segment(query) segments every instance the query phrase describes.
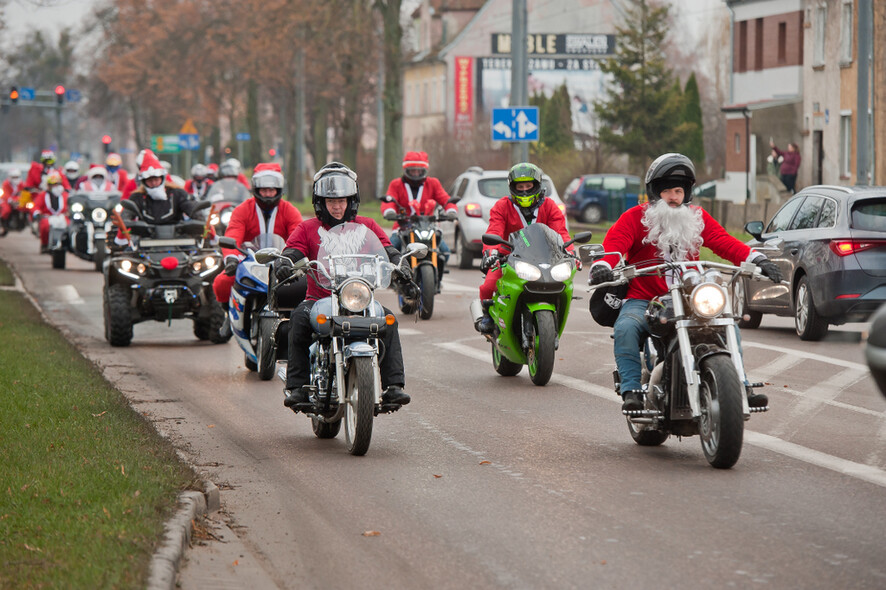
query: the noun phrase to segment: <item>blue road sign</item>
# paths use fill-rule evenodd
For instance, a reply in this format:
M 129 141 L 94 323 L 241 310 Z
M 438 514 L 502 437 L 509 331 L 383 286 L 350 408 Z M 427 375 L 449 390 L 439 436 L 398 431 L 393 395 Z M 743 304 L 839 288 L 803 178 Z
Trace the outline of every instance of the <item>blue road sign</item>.
M 248 141 L 252 138 L 251 137 L 250 133 L 249 133 L 243 132 L 245 133 L 237 133 L 236 136 L 236 140 L 239 141 Z
M 539 141 L 539 114 L 538 107 L 507 107 L 505 108 L 494 108 L 492 116 L 492 140 L 506 142 Z
M 26 101 L 31 101 L 35 100 L 35 89 L 31 87 L 19 87 L 19 100 Z
M 73 103 L 80 102 L 82 98 L 82 94 L 79 90 L 75 89 L 69 89 L 65 91 L 65 101 Z
M 179 134 L 179 145 L 180 149 L 188 151 L 195 151 L 199 150 L 200 146 L 200 138 L 198 134 Z

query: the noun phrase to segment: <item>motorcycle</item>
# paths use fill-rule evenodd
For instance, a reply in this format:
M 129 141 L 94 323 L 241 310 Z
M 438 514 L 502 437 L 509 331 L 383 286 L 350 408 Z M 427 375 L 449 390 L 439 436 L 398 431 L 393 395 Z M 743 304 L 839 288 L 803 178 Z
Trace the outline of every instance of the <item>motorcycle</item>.
M 93 262 L 96 271 L 101 272 L 107 253 L 106 237 L 112 226 L 109 215 L 120 199 L 120 192 L 76 192 L 69 196 L 68 205 L 70 223 L 58 243 L 50 241 L 53 258 L 53 268 L 65 268 L 65 259 L 67 251 L 82 259 Z
M 6 226 L 9 231 L 20 231 L 31 226 L 31 220 L 33 211 L 35 206 L 28 193 L 25 191 L 21 194 L 10 197 L 9 202 L 11 209 L 11 213 Z
M 382 305 L 375 300 L 375 290 L 389 287 L 393 268 L 378 237 L 364 225 L 347 222 L 331 228 L 324 238 L 315 261 L 302 260 L 295 266 L 300 272 L 308 272 L 319 285 L 331 291 L 331 295 L 315 302 L 309 315 L 316 338 L 310 348 L 310 399 L 314 409 L 306 413 L 311 418 L 313 431 L 318 438 L 335 438 L 344 422 L 347 451 L 353 455 L 364 455 L 369 449 L 374 417 L 379 414 L 395 411 L 400 405 L 388 406 L 381 403 L 381 380 L 378 360 L 382 353 L 380 338 L 396 318 L 385 314 Z M 424 244 L 409 244 L 400 264 L 405 265 L 410 257 L 424 256 L 428 250 Z M 256 262 L 268 264 L 281 256 L 275 249 L 262 249 L 255 254 Z M 286 369 L 281 369 L 277 374 L 285 382 Z
M 66 238 L 68 227 L 68 219 L 66 213 L 48 214 L 49 232 L 47 246 L 47 253 L 51 254 L 52 262 L 52 268 L 57 269 L 63 269 L 65 265 Z
M 672 434 L 679 437 L 699 435 L 704 455 L 711 467 L 729 469 L 738 461 L 742 449 L 744 425 L 751 413 L 768 411 L 769 407 L 751 408 L 748 404 L 745 387 L 763 387 L 762 383 L 747 384 L 734 314 L 735 304 L 734 285 L 743 276 L 761 278 L 758 267 L 747 261 L 740 266 L 705 261 L 665 262 L 658 260 L 638 265 L 616 266 L 613 281 L 592 285 L 591 290 L 624 284 L 635 277 L 652 275 L 669 276 L 669 293 L 651 300 L 645 313 L 651 336 L 642 348 L 642 382 L 645 393 L 644 410 L 624 411 L 631 436 L 640 446 L 659 446 Z M 592 258 L 598 259 L 606 255 L 601 246 L 591 246 Z M 615 392 L 619 394 L 620 378 L 615 370 Z
M 264 233 L 238 247 L 234 238 L 221 237 L 218 244 L 225 248 L 236 249 L 247 257 L 238 265 L 228 307 L 228 314 L 234 339 L 244 352 L 246 368 L 257 373 L 261 380 L 271 380 L 278 358 L 285 361 L 286 345 L 279 347 L 278 342 L 287 343 L 288 327 L 280 329 L 289 319 L 289 312 L 303 300 L 306 292 L 306 280 L 293 277 L 292 286 L 278 285 L 268 266 L 255 261 L 256 249 L 269 248 L 280 252 L 285 246 L 285 241 L 280 235 Z M 283 306 L 283 291 L 287 293 Z M 270 298 L 271 292 L 277 296 Z
M 548 383 L 552 375 L 556 351 L 565 326 L 573 295 L 573 278 L 577 265 L 577 259 L 565 249 L 573 243 L 585 243 L 592 238 L 591 232 L 581 232 L 566 244 L 558 233 L 544 224 L 532 224 L 511 234 L 507 241 L 494 234 L 483 234 L 483 244 L 502 247 L 510 252 L 501 264 L 502 274 L 496 285 L 496 291 L 491 301 L 474 300 L 470 307 L 475 322 L 482 317 L 485 305 L 495 325 L 494 333 L 486 336 L 492 345 L 492 363 L 497 373 L 503 376 L 516 376 L 527 364 L 532 382 L 540 387 Z
M 225 178 L 216 182 L 211 186 L 202 200 L 210 202 L 212 206 L 209 216 L 210 223 L 218 236 L 224 235 L 235 208 L 240 204 L 252 196 L 249 190 L 235 179 Z
M 418 214 L 408 215 L 402 212 L 394 218 L 398 224 L 398 231 L 402 244 L 421 243 L 427 245 L 430 255 L 420 260 L 411 259 L 414 282 L 403 287 L 396 287 L 400 309 L 405 315 L 417 312 L 422 319 L 430 319 L 433 314 L 435 295 L 440 292 L 444 264 L 438 245 L 442 239 L 442 231 L 437 224 L 442 221 L 454 221 L 440 214 Z
M 111 252 L 103 270 L 104 279 L 103 302 L 105 337 L 112 346 L 129 346 L 133 337 L 133 325 L 148 320 L 171 323 L 173 319 L 192 319 L 194 335 L 201 340 L 209 340 L 214 343 L 225 343 L 231 338 L 218 334 L 225 318 L 224 308 L 216 301 L 212 288 L 212 281 L 222 269 L 221 256 L 214 247 L 207 247 L 203 238 L 205 229 L 202 221 L 192 220 L 170 225 L 151 225 L 138 221 L 130 222 L 127 228 L 135 238 L 127 249 Z M 119 206 L 138 214 L 137 206 L 130 201 L 122 201 Z

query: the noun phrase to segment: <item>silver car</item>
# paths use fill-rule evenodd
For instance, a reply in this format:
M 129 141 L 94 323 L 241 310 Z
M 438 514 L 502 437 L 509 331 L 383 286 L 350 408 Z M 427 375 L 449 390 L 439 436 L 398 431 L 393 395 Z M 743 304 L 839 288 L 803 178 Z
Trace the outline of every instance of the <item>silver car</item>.
M 748 222 L 745 230 L 755 238 L 747 243 L 752 247 L 772 238 L 784 240 L 775 252 L 765 252 L 780 268 L 788 284 L 774 284 L 767 280 L 746 280 L 737 291 L 736 312 L 745 318 L 738 324 L 743 328 L 758 328 L 764 313 L 794 317 L 796 331 L 801 340 L 820 340 L 827 333 L 829 325 L 867 321 L 877 308 L 886 301 L 886 187 L 850 187 L 818 185 L 805 188 L 787 201 L 765 227 L 762 221 Z
M 489 220 L 489 213 L 493 205 L 502 197 L 509 195 L 508 180 L 509 170 L 485 170 L 474 165 L 458 176 L 451 187 L 449 193 L 458 207 L 458 217 L 455 226 L 455 238 L 452 247 L 453 251 L 458 254 L 458 267 L 462 269 L 472 268 L 474 259 L 481 255 L 483 245 L 481 239 L 488 226 Z M 565 206 L 559 196 L 550 177 L 544 174 L 543 184 L 547 198 L 553 199 L 565 216 Z

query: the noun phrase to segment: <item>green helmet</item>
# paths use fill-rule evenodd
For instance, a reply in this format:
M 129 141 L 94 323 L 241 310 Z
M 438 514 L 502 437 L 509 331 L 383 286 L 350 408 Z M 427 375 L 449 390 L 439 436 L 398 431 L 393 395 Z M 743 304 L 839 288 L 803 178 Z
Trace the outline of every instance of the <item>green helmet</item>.
M 508 182 L 511 199 L 517 206 L 527 209 L 533 208 L 540 204 L 544 197 L 544 191 L 542 187 L 542 170 L 537 166 L 527 162 L 516 164 L 512 167 L 508 175 Z M 533 182 L 531 189 L 520 191 L 516 190 L 516 183 Z

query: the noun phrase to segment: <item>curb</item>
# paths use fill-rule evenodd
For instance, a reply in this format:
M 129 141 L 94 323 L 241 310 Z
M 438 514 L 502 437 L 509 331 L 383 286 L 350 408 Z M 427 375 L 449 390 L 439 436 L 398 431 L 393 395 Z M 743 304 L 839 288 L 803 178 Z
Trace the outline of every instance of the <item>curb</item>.
M 146 588 L 150 590 L 176 590 L 178 570 L 183 554 L 190 545 L 194 520 L 207 514 L 220 510 L 220 497 L 219 488 L 210 480 L 201 480 L 204 491 L 187 490 L 179 494 L 177 503 L 179 507 L 172 518 L 167 521 L 160 543 L 151 560 Z M 26 289 L 13 264 L 4 260 L 15 280 L 14 286 L 2 288 L 5 290 L 17 291 L 23 294 L 39 312 L 44 321 L 58 330 L 70 342 L 77 348 L 80 354 L 95 364 L 104 377 L 104 370 L 82 350 L 78 344 L 70 338 L 71 334 L 66 328 L 53 322 L 36 298 Z M 180 452 L 176 453 L 184 463 L 191 465 Z M 158 431 L 162 438 L 169 439 Z M 106 377 L 111 384 L 115 383 Z

